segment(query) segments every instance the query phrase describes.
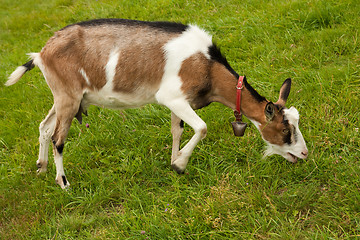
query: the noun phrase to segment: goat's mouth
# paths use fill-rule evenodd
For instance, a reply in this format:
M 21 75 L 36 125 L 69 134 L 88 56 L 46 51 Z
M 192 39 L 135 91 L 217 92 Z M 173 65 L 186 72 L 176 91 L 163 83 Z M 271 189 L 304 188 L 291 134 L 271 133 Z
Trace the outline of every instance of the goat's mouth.
M 296 163 L 298 159 L 299 158 L 289 152 L 286 154 L 289 156 L 288 160 L 293 163 Z

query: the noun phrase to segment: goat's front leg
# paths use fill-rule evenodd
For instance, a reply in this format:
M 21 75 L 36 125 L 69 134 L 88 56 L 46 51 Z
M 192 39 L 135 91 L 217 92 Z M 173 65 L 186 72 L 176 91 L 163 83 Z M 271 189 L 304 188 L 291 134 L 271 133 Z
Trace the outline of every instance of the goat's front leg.
M 173 164 L 177 157 L 179 152 L 181 138 L 184 128 L 184 122 L 172 112 L 171 115 L 171 131 L 173 138 L 172 151 L 171 164 Z
M 186 167 L 189 159 L 195 147 L 199 141 L 205 137 L 207 132 L 207 128 L 206 124 L 194 111 L 186 100 L 182 100 L 176 99 L 178 100 L 167 102 L 166 106 L 178 117 L 173 119 L 178 123 L 178 119 L 181 119 L 194 129 L 195 134 L 193 136 L 190 140 L 181 150 L 177 152 L 178 147 L 180 138 L 179 133 L 174 137 L 174 142 L 176 139 L 175 146 L 172 158 L 172 168 L 180 174 L 184 173 Z M 180 128 L 180 121 L 178 125 Z

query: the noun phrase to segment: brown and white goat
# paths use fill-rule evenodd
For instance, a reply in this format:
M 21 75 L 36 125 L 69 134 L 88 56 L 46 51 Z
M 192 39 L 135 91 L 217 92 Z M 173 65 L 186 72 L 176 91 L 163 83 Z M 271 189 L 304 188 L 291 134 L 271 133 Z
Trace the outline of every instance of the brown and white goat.
M 38 172 L 46 172 L 48 163 L 48 151 L 50 140 L 53 142 L 55 163 L 57 172 L 56 181 L 63 189 L 69 186 L 63 167 L 63 150 L 65 140 L 74 116 L 81 122 L 82 116 L 90 105 L 116 109 L 134 108 L 150 103 L 158 103 L 171 109 L 171 130 L 173 138 L 171 165 L 179 174 L 184 172 L 190 156 L 198 142 L 206 136 L 207 130 L 206 123 L 193 111 L 214 102 L 219 102 L 235 111 L 236 105 L 236 86 L 239 76 L 231 67 L 214 44 L 210 35 L 196 26 L 165 22 L 148 22 L 118 19 L 98 19 L 70 25 L 58 31 L 48 41 L 40 53 L 30 53 L 31 61 L 17 68 L 10 76 L 5 85 L 11 85 L 17 82 L 24 74 L 35 66 L 40 68 L 54 97 L 54 104 L 49 113 L 40 125 Z M 274 104 L 258 94 L 245 79 L 242 93 L 241 112 L 254 123 L 268 145 L 265 155 L 279 154 L 291 162 L 296 162 L 298 158 L 306 158 L 308 154 L 305 142 L 298 126 L 299 114 L 295 108 L 286 109 L 285 104 L 290 91 L 291 80 L 287 79 L 282 85 L 278 101 Z M 194 134 L 190 141 L 179 151 L 180 140 L 183 130 L 183 120 L 194 129 Z

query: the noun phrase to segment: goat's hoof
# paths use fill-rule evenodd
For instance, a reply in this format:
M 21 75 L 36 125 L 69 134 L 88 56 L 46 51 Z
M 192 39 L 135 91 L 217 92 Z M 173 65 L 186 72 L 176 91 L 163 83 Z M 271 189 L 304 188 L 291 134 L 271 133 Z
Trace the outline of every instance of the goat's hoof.
M 179 174 L 184 174 L 185 170 L 186 169 L 182 169 L 175 164 L 172 164 L 171 167 Z
M 69 189 L 70 183 L 69 183 L 64 175 L 60 176 L 55 179 L 55 181 L 61 188 L 66 190 Z
M 45 173 L 47 170 L 47 164 L 40 161 L 39 162 L 38 160 L 36 165 L 38 169 L 37 170 L 37 174 Z
M 37 174 L 41 174 L 46 172 L 47 170 L 48 169 L 40 168 L 37 170 Z

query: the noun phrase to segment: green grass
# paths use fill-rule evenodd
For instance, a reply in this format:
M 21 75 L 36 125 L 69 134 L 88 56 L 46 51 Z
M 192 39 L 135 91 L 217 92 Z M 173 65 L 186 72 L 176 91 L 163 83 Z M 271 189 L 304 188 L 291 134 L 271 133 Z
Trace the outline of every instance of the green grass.
M 54 31 L 74 22 L 95 18 L 117 17 L 144 20 L 167 20 L 198 24 L 212 34 L 233 67 L 240 74 L 246 74 L 249 81 L 261 94 L 275 102 L 281 84 L 288 76 L 294 80 L 287 106 L 296 106 L 301 114 L 301 130 L 307 142 L 310 154 L 307 160 L 292 165 L 278 156 L 262 159 L 263 142 L 255 127 L 249 128 L 243 138 L 234 138 L 230 124 L 233 119 L 231 110 L 219 104 L 213 104 L 197 112 L 208 124 L 208 136 L 195 149 L 185 175 L 179 175 L 170 169 L 171 143 L 169 110 L 156 105 L 148 105 L 140 109 L 121 111 L 113 111 L 91 107 L 83 122 L 90 124 L 89 128 L 74 121 L 65 148 L 64 167 L 72 189 L 64 191 L 54 183 L 55 169 L 51 156 L 48 173 L 36 176 L 36 164 L 38 149 L 38 126 L 52 105 L 52 95 L 38 69 L 26 74 L 18 84 L 7 88 L 0 84 L 0 239 L 355 239 L 360 237 L 360 162 L 359 132 L 360 60 L 359 47 L 360 5 L 357 0 L 322 0 L 295 1 L 291 0 L 197 1 L 144 0 L 136 1 L 35 0 L 30 2 L 15 0 L 2 0 L 0 11 L 0 79 L 3 84 L 11 72 L 27 60 L 26 53 L 39 51 Z M 187 127 L 184 136 L 184 144 L 191 136 L 192 130 Z

